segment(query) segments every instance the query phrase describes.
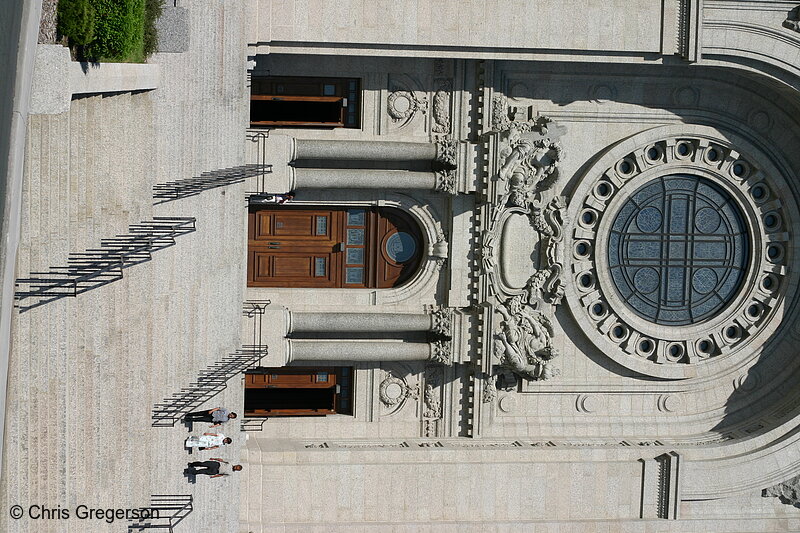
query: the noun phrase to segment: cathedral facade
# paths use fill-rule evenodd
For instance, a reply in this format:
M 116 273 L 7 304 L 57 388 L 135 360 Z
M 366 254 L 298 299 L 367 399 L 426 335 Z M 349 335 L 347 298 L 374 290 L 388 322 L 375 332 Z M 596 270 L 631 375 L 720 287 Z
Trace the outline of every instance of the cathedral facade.
M 248 164 L 272 164 L 262 192 L 249 198 L 247 302 L 260 311 L 245 319 L 242 342 L 268 343 L 269 357 L 245 378 L 245 410 L 253 430 L 243 453 L 250 466 L 242 495 L 242 531 L 269 531 L 268 523 L 389 524 L 581 531 L 694 531 L 788 531 L 800 466 L 797 440 L 797 315 L 798 125 L 800 37 L 796 2 L 683 0 L 575 4 L 494 2 L 314 4 L 257 2 L 248 33 L 251 95 Z M 313 484 L 313 502 L 292 498 L 294 484 Z

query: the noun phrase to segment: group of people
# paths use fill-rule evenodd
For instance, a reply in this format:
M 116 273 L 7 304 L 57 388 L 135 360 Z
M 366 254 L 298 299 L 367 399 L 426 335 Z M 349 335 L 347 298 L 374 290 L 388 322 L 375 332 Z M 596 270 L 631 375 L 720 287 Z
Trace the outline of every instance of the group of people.
M 213 457 L 206 461 L 197 461 L 189 462 L 185 473 L 191 476 L 207 475 L 213 478 L 226 476 L 234 472 L 242 470 L 242 465 L 233 465 L 221 458 Z M 187 422 L 205 422 L 210 423 L 212 428 L 220 426 L 230 420 L 237 418 L 237 414 L 222 407 L 217 407 L 212 409 L 188 413 L 183 420 Z M 232 439 L 221 433 L 206 432 L 202 435 L 188 437 L 185 442 L 185 448 L 190 449 L 195 448 L 201 451 L 212 450 L 232 443 Z

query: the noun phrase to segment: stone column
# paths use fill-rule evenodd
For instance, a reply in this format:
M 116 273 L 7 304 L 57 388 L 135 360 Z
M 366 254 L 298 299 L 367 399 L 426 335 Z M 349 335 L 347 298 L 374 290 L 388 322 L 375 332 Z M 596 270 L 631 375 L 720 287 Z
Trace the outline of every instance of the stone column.
M 396 332 L 431 331 L 439 335 L 449 336 L 451 332 L 452 312 L 445 308 L 436 310 L 429 314 L 373 313 L 315 313 L 289 312 L 289 317 L 287 323 L 287 334 L 302 332 Z
M 385 161 L 405 161 L 434 160 L 437 156 L 437 146 L 432 143 L 426 143 L 379 141 L 325 140 L 313 140 L 295 139 L 292 160 L 301 159 L 310 159 L 321 160 L 325 159 L 338 160 Z
M 435 172 L 419 172 L 400 170 L 357 169 L 328 169 L 294 168 L 293 189 L 305 189 L 309 188 L 320 189 L 415 189 L 427 190 L 437 189 L 438 180 Z
M 287 334 L 301 332 L 400 332 L 427 331 L 431 330 L 434 322 L 433 315 L 419 314 L 379 313 L 306 313 L 290 312 L 290 315 Z
M 451 363 L 452 359 L 450 343 L 446 341 L 438 341 L 430 343 L 391 342 L 371 341 L 324 341 L 287 339 L 288 362 L 295 361 L 403 361 L 430 360 L 445 364 Z

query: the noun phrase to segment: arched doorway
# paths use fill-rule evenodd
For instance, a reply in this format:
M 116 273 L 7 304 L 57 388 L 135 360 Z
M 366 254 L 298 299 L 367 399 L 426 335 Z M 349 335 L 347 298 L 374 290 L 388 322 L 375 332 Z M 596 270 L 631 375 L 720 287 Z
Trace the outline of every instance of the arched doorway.
M 271 206 L 263 208 L 251 208 L 249 214 L 248 245 L 248 287 L 384 288 L 396 287 L 410 279 L 420 266 L 424 242 L 420 228 L 410 216 L 399 209 L 371 207 L 344 208 Z

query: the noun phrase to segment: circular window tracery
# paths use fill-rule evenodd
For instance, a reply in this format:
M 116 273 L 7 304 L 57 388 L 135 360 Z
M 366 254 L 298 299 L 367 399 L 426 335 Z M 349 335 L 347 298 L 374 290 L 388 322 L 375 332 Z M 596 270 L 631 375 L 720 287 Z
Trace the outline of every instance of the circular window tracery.
M 696 370 L 682 370 L 691 364 L 712 362 L 736 353 L 746 358 L 776 328 L 780 320 L 772 320 L 781 306 L 798 258 L 792 253 L 790 223 L 797 209 L 790 199 L 774 193 L 788 189 L 781 175 L 767 163 L 767 169 L 741 154 L 712 128 L 694 127 L 708 132 L 706 136 L 655 136 L 653 131 L 638 135 L 643 141 L 631 152 L 632 140 L 607 153 L 586 175 L 573 196 L 569 211 L 575 222 L 571 235 L 572 282 L 565 298 L 579 324 L 598 348 L 616 361 L 639 372 L 664 378 L 679 378 L 695 375 Z M 663 131 L 677 131 L 677 127 L 664 127 Z
M 608 262 L 613 283 L 621 299 L 639 316 L 656 324 L 677 326 L 697 323 L 713 316 L 729 303 L 741 285 L 748 256 L 748 236 L 740 210 L 729 194 L 709 180 L 689 175 L 669 175 L 649 181 L 633 193 L 616 214 L 610 229 L 608 251 Z

